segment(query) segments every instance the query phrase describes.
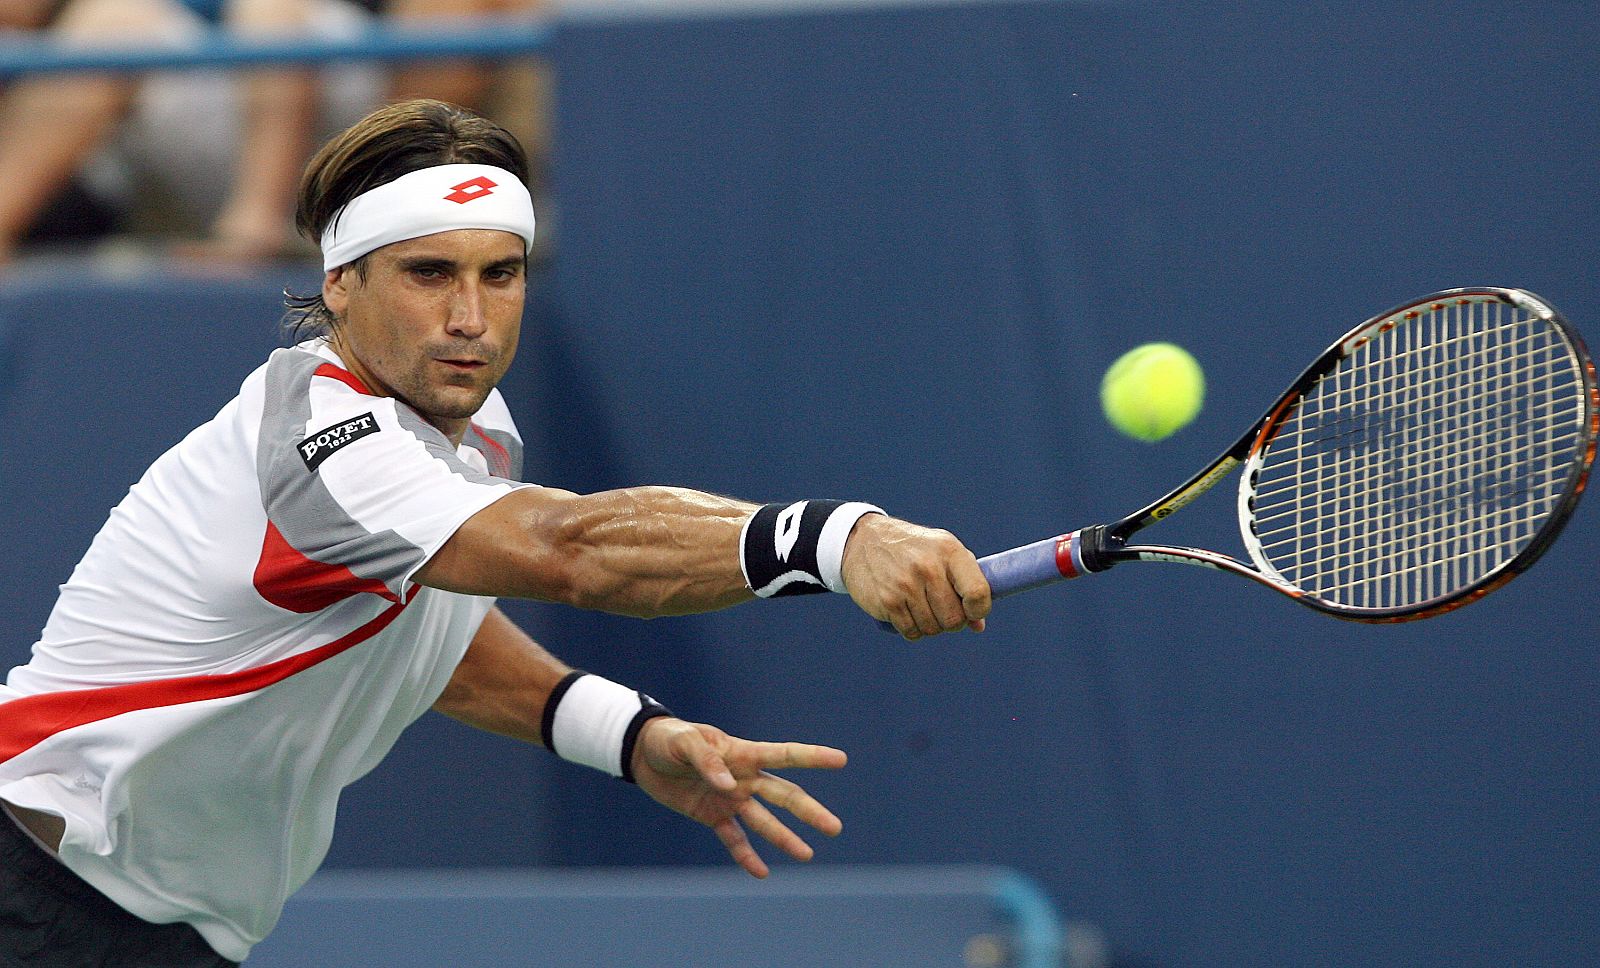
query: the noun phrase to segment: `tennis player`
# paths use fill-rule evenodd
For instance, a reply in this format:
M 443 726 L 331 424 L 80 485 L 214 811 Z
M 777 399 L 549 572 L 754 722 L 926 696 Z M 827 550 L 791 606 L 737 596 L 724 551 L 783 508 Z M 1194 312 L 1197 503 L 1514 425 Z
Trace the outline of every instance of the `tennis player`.
M 306 340 L 272 354 L 222 410 L 154 463 L 117 507 L 63 589 L 29 663 L 11 670 L 0 703 L 0 965 L 222 966 L 243 960 L 327 854 L 340 790 L 378 764 L 407 725 L 431 708 L 633 782 L 659 802 L 710 827 L 739 866 L 760 878 L 768 873 L 746 830 L 802 861 L 813 850 L 772 807 L 829 836 L 841 830 L 839 818 L 774 768 L 841 768 L 845 753 L 809 744 L 753 742 L 674 716 L 639 691 L 563 665 L 495 609 L 496 596 L 528 597 L 640 616 L 703 612 L 762 597 L 832 589 L 911 638 L 984 625 L 990 593 L 973 556 L 950 535 L 897 520 L 864 503 L 814 500 L 761 506 L 679 488 L 642 487 L 585 495 L 520 482 L 521 441 L 497 386 L 516 353 L 534 219 L 521 147 L 499 126 L 438 101 L 411 101 L 380 109 L 327 144 L 310 163 L 300 191 L 299 226 L 322 246 L 326 271 L 320 294 L 291 301 Z

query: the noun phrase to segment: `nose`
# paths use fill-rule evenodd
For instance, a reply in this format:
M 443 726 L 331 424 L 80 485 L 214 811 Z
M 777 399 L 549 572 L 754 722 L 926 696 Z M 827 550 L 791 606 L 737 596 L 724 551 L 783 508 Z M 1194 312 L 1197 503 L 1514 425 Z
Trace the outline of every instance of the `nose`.
M 447 330 L 451 335 L 469 339 L 475 339 L 483 335 L 486 330 L 484 295 L 479 285 L 469 281 L 464 281 L 457 286 L 452 294 Z

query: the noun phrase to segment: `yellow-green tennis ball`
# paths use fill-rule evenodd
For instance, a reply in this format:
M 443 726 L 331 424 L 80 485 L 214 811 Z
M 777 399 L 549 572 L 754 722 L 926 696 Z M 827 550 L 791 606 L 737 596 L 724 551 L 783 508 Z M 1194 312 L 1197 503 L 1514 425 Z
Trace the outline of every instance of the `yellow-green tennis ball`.
M 1191 422 L 1200 411 L 1204 400 L 1205 381 L 1202 369 L 1191 354 L 1173 343 L 1157 342 L 1138 346 L 1118 358 L 1105 374 L 1101 384 L 1101 401 L 1107 419 L 1118 430 L 1131 437 L 1148 442 L 1162 440 Z

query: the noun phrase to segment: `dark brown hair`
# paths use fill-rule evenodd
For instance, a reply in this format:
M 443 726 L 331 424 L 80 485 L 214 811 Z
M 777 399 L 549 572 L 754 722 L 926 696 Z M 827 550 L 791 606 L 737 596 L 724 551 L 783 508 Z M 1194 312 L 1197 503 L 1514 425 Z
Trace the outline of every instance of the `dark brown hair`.
M 315 244 L 340 211 L 357 196 L 412 172 L 439 165 L 469 163 L 490 165 L 510 171 L 526 184 L 530 172 L 526 153 L 515 137 L 498 124 L 458 106 L 431 99 L 403 101 L 377 109 L 325 144 L 309 162 L 297 195 L 296 226 L 300 234 Z M 314 295 L 295 295 L 285 290 L 286 326 L 291 334 L 300 339 L 325 331 L 335 322 L 319 291 Z M 366 257 L 352 263 L 359 276 L 365 279 Z

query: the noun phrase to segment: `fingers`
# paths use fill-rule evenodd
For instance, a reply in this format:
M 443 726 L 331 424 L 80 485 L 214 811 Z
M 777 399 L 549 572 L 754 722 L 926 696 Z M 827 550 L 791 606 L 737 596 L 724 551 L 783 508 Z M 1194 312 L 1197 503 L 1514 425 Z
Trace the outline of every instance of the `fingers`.
M 740 777 L 754 781 L 768 770 L 796 768 L 815 769 L 840 769 L 847 765 L 848 757 L 844 751 L 832 747 L 796 742 L 765 742 L 740 739 L 703 724 L 695 724 L 675 737 L 683 746 L 676 758 L 690 764 L 702 779 L 719 791 L 732 792 L 738 785 Z
M 841 749 L 797 742 L 755 742 L 734 737 L 712 726 L 672 721 L 678 728 L 669 741 L 672 750 L 664 759 L 677 769 L 664 769 L 657 763 L 639 781 L 657 800 L 712 828 L 734 862 L 753 876 L 764 879 L 771 872 L 752 845 L 747 828 L 798 861 L 811 860 L 813 848 L 773 812 L 784 809 L 796 819 L 832 838 L 842 831 L 842 821 L 796 783 L 767 771 L 786 768 L 839 769 L 846 765 L 848 757 Z
M 950 582 L 959 600 L 967 625 L 977 631 L 983 631 L 984 622 L 992 607 L 993 601 L 988 581 L 974 556 L 969 551 L 951 561 L 948 574 Z
M 801 787 L 791 781 L 764 773 L 755 792 L 766 802 L 785 810 L 809 826 L 830 837 L 838 836 L 842 831 L 842 821 Z M 769 840 L 782 848 L 783 844 L 769 836 Z
M 713 824 L 713 830 L 736 864 L 756 878 L 765 879 L 771 871 L 752 846 L 738 820 L 731 816 Z
M 923 637 L 923 633 L 918 629 L 918 623 L 911 613 L 909 608 L 903 603 L 895 603 L 890 605 L 885 619 L 901 636 L 909 641 L 914 641 Z
M 989 607 L 987 582 L 983 583 L 970 600 L 957 592 L 954 584 L 940 582 L 931 584 L 909 594 L 905 603 L 891 611 L 889 621 L 908 641 L 968 628 L 982 632 Z
M 887 620 L 908 640 L 969 628 L 981 632 L 993 603 L 990 588 L 973 554 L 949 532 L 903 525 L 913 538 L 899 544 L 895 557 L 899 566 L 883 573 L 879 602 Z
M 916 585 L 907 590 L 902 601 L 891 607 L 889 621 L 908 641 L 968 627 L 969 621 L 963 600 L 948 582 L 938 581 Z
M 814 856 L 815 850 L 759 800 L 752 797 L 739 805 L 735 814 L 713 825 L 713 829 L 735 863 L 753 876 L 763 879 L 769 875 L 770 869 L 753 847 L 740 820 L 757 834 L 795 860 L 808 863 Z M 792 782 L 764 773 L 756 793 L 775 806 L 784 808 L 801 820 L 828 836 L 836 836 L 842 831 L 842 821 Z
M 729 751 L 742 764 L 750 764 L 757 771 L 792 768 L 842 769 L 847 763 L 848 758 L 844 751 L 830 747 L 794 742 L 761 742 L 735 739 L 736 746 Z
M 737 781 L 725 760 L 703 737 L 697 734 L 687 734 L 691 737 L 690 741 L 698 744 L 698 748 L 691 753 L 691 758 L 696 770 L 705 781 L 715 789 L 726 792 L 736 789 Z
M 701 729 L 689 729 L 680 733 L 676 738 L 682 745 L 679 755 L 681 761 L 689 763 L 702 780 L 719 792 L 730 793 L 738 788 L 739 781 L 735 773 L 751 778 L 764 770 L 790 767 L 813 768 L 841 768 L 846 760 L 845 753 L 835 749 L 798 743 L 748 742 L 713 729 L 709 735 Z
M 842 829 L 842 821 L 798 784 L 770 773 L 769 769 L 800 768 L 840 769 L 846 765 L 848 757 L 843 751 L 829 747 L 798 743 L 760 743 L 740 741 L 743 745 L 741 763 L 755 763 L 760 765 L 750 789 L 751 795 L 787 811 L 801 821 L 830 837 L 838 835 Z M 783 843 L 768 836 L 777 845 L 787 850 Z M 766 837 L 766 831 L 758 829 Z
M 814 857 L 814 850 L 759 801 L 750 800 L 740 808 L 740 816 L 748 826 L 763 838 L 797 861 L 808 862 Z
M 967 626 L 968 618 L 962 598 L 957 594 L 953 584 L 946 581 L 933 584 L 928 587 L 926 598 L 928 616 L 932 623 L 932 628 L 919 623 L 919 629 L 930 635 L 959 630 Z

